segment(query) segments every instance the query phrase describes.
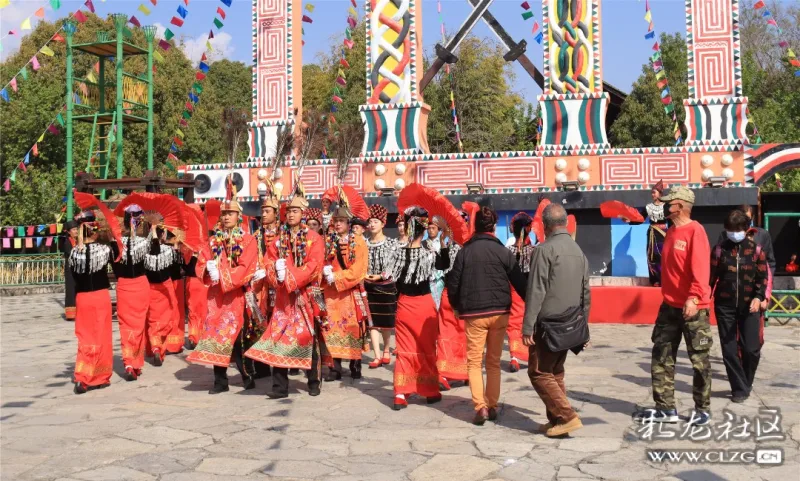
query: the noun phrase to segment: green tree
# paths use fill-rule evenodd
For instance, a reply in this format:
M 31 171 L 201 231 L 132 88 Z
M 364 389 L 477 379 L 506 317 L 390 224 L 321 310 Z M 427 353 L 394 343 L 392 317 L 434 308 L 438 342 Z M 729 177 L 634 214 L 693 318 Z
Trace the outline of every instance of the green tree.
M 43 21 L 27 36 L 23 38 L 19 51 L 0 64 L 0 80 L 4 84 L 17 75 L 18 93 L 7 88 L 12 102 L 0 104 L 0 176 L 5 181 L 65 102 L 65 45 L 56 41 L 49 44 L 56 54 L 52 57 L 37 55 L 42 66 L 36 73 L 28 65 L 26 81 L 19 73 L 22 67 L 57 30 L 62 23 L 63 19 L 51 23 Z M 0 211 L 0 224 L 7 225 L 49 222 L 61 209 L 66 187 L 65 165 L 66 141 L 63 127 L 60 135 L 47 134 L 38 146 L 39 157 L 32 156 L 26 171 L 17 170 L 10 192 L 2 194 L 3 207 Z M 224 106 L 251 109 L 251 69 L 242 63 L 223 60 L 211 64 L 200 101 L 185 133 L 184 147 L 179 156 L 182 162 L 195 163 L 221 162 L 224 157 L 220 131 L 221 113 Z M 154 78 L 154 161 L 156 169 L 169 177 L 175 175 L 165 164 L 180 117 L 187 101 L 190 87 L 195 80 L 196 68 L 178 47 L 162 53 L 165 62 L 157 62 Z M 147 135 L 145 124 L 128 124 L 124 130 L 124 176 L 142 176 L 147 164 Z M 92 125 L 75 122 L 73 156 L 75 173 L 86 169 Z M 105 19 L 89 14 L 87 22 L 80 24 L 75 36 L 75 43 L 94 42 L 98 31 L 114 32 L 111 17 Z M 74 72 L 77 77 L 85 77 L 98 59 L 93 56 L 76 52 L 74 56 Z M 137 75 L 146 74 L 146 58 L 142 56 L 125 58 L 125 71 Z M 139 45 L 147 45 L 141 28 L 131 28 L 134 36 L 130 41 Z M 114 85 L 113 63 L 107 62 L 106 82 Z M 110 176 L 115 176 L 115 163 L 112 158 Z M 245 149 L 241 149 L 239 159 L 246 158 Z

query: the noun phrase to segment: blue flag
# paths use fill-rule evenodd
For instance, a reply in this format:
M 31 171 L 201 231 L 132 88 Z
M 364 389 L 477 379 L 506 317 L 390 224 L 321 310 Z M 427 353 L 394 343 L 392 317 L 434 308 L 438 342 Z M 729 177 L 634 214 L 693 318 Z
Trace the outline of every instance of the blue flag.
M 541 31 L 536 35 L 535 39 L 538 44 L 541 44 L 543 39 L 543 32 Z
M 174 152 L 178 152 L 178 150 L 175 144 L 173 143 L 170 148 L 171 151 Z
M 180 4 L 177 8 L 177 12 L 181 17 L 181 18 L 185 19 L 188 14 L 188 11 L 181 5 Z
M 231 6 L 232 0 L 221 0 L 222 3 L 229 7 Z
M 645 39 L 653 39 L 655 36 L 655 31 L 651 31 L 644 35 Z
M 199 97 L 194 94 L 191 92 L 188 94 L 191 101 L 196 104 L 197 103 L 199 102 Z
M 10 102 L 9 95 L 6 89 L 4 87 L 1 91 L 0 89 L 0 97 L 2 97 L 6 102 Z
M 28 165 L 30 161 L 30 152 L 28 152 L 25 157 L 24 160 L 24 165 Z
M 200 62 L 199 67 L 200 70 L 205 73 L 208 73 L 209 69 L 209 65 L 204 62 Z
M 338 111 L 338 109 L 336 105 L 331 105 L 331 107 L 330 111 L 333 113 L 339 112 Z

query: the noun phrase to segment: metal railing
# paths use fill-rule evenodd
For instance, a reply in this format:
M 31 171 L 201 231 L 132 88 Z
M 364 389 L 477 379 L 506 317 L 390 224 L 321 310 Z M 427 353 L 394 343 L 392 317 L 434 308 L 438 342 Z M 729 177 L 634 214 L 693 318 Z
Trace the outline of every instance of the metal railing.
M 794 319 L 800 319 L 800 290 L 774 290 L 772 293 L 770 306 L 765 314 L 767 321 L 774 320 L 780 324 L 783 325 Z
M 34 285 L 57 284 L 64 282 L 64 260 L 63 253 L 48 254 L 10 255 L 0 256 L 0 286 Z

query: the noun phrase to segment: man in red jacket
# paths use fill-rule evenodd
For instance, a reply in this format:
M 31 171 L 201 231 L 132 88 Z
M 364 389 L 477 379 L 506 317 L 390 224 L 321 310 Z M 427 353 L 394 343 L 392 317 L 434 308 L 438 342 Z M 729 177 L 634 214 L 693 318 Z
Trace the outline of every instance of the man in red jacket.
M 710 289 L 708 281 L 710 277 L 710 247 L 707 235 L 702 225 L 690 217 L 695 198 L 694 193 L 686 187 L 681 186 L 671 190 L 668 195 L 663 197 L 665 216 L 672 225 L 667 232 L 662 253 L 662 293 L 664 300 L 658 314 L 652 337 L 653 344 L 651 367 L 652 386 L 655 409 L 647 409 L 638 414 L 644 422 L 675 422 L 679 421 L 674 396 L 674 381 L 676 356 L 682 336 L 685 340 L 694 373 L 693 382 L 693 396 L 695 408 L 690 417 L 690 424 L 706 425 L 710 418 L 711 371 L 709 355 L 712 339 L 709 317 Z

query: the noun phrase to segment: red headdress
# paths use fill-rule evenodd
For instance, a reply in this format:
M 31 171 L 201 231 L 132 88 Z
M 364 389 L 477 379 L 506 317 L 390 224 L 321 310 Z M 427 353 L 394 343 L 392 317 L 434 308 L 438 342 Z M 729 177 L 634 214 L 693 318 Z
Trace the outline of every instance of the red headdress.
M 304 213 L 307 221 L 312 220 L 312 219 L 318 221 L 321 226 L 323 222 L 321 209 L 315 208 L 307 208 Z
M 370 218 L 375 218 L 381 221 L 384 225 L 387 223 L 388 213 L 387 209 L 381 205 L 377 204 L 373 204 L 369 206 L 369 215 L 367 220 L 372 219 Z
M 659 192 L 659 193 L 663 193 L 665 187 L 664 186 L 663 180 L 659 180 L 656 184 L 654 184 L 651 190 L 655 190 Z
M 430 219 L 438 215 L 448 226 L 452 232 L 452 237 L 455 242 L 462 245 L 469 240 L 469 228 L 459 212 L 452 204 L 449 200 L 436 190 L 424 186 L 418 183 L 412 183 L 403 189 L 398 198 L 397 207 L 399 212 L 404 212 L 408 207 L 415 206 L 421 207 L 427 211 Z
M 543 222 L 543 212 L 546 207 L 551 204 L 550 200 L 545 198 L 546 199 L 541 199 L 538 206 L 532 222 L 532 229 L 536 237 L 538 242 L 540 243 L 545 241 L 545 234 Z
M 209 229 L 211 230 L 215 229 L 220 217 L 221 213 L 221 202 L 216 199 L 209 199 L 205 205 L 205 215 Z
M 121 230 L 118 220 L 109 208 L 102 203 L 98 198 L 91 194 L 79 192 L 73 188 L 73 196 L 76 203 L 81 210 L 86 210 L 94 208 L 100 211 L 108 225 L 111 232 L 117 244 L 119 255 L 116 260 L 119 260 L 123 249 Z
M 119 203 L 115 209 L 114 214 L 121 217 L 124 216 L 125 207 L 131 204 L 137 204 L 146 212 L 155 213 L 159 214 L 163 219 L 161 223 L 165 228 L 171 232 L 182 241 L 186 241 L 184 235 L 186 230 L 185 203 L 172 195 L 143 192 L 136 192 L 129 195 Z
M 467 224 L 467 236 L 465 241 L 472 237 L 475 231 L 475 220 L 477 212 L 480 211 L 480 207 L 477 203 L 469 201 L 463 202 L 461 207 L 463 212 L 466 214 L 468 219 Z
M 348 186 L 338 185 L 328 189 L 321 198 L 334 202 L 338 202 L 338 206 L 337 210 L 341 215 L 349 217 L 355 217 L 364 220 L 369 219 L 369 208 L 363 199 L 354 188 Z M 342 212 L 340 209 L 344 209 Z

